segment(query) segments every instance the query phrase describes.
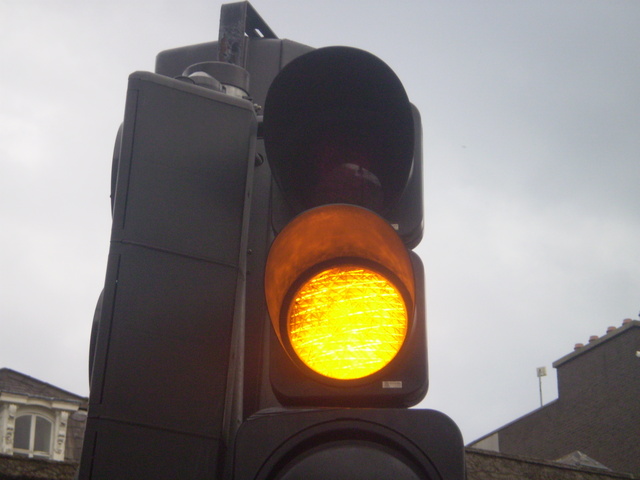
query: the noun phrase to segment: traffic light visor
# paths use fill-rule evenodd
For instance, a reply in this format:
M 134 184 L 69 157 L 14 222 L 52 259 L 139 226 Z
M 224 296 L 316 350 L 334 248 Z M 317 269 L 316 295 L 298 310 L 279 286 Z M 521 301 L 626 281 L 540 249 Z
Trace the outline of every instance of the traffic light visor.
M 349 205 L 335 204 L 312 209 L 297 217 L 281 232 L 272 245 L 266 265 L 265 291 L 272 323 L 281 343 L 294 362 L 326 378 L 338 380 L 353 380 L 367 377 L 381 370 L 395 358 L 411 328 L 415 291 L 412 267 L 406 249 L 395 232 L 381 217 L 366 209 Z
M 395 205 L 404 191 L 413 170 L 415 136 L 413 115 L 407 95 L 401 82 L 388 65 L 370 53 L 350 47 L 328 47 L 318 49 L 296 58 L 285 66 L 271 84 L 265 101 L 263 126 L 266 153 L 275 180 L 292 210 L 296 213 L 318 206 L 331 203 L 346 203 L 362 206 L 383 215 Z

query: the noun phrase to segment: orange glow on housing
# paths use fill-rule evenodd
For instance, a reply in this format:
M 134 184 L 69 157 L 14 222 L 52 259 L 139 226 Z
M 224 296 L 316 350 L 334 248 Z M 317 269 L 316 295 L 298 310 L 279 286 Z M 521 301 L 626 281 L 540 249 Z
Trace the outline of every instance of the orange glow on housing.
M 275 240 L 270 250 L 265 273 L 265 292 L 270 316 L 279 339 L 293 360 L 328 378 L 346 380 L 363 378 L 378 372 L 391 362 L 400 350 L 410 330 L 415 300 L 415 289 L 412 266 L 406 249 L 394 230 L 380 217 L 367 209 L 352 205 L 332 204 L 306 211 L 287 225 Z

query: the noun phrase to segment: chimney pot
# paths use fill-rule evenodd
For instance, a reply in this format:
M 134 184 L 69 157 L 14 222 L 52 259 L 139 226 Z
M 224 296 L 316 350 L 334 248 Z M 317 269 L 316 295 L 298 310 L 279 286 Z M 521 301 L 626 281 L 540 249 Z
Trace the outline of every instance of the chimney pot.
M 579 350 L 579 349 L 584 347 L 584 344 L 582 343 L 576 343 L 574 347 L 574 351 Z
M 614 326 L 609 326 L 606 331 L 606 333 L 608 333 L 612 332 L 616 330 L 616 327 Z
M 623 320 L 623 325 L 626 325 L 632 322 L 632 319 L 631 318 L 627 318 Z
M 599 337 L 596 335 L 592 335 L 589 337 L 589 341 L 590 343 L 595 341 L 598 340 Z

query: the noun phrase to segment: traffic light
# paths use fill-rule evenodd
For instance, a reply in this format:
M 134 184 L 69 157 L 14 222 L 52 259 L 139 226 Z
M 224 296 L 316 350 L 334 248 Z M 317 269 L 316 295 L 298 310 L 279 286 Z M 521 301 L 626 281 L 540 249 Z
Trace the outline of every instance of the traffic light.
M 422 235 L 422 190 L 406 191 L 411 182 L 421 182 L 420 127 L 419 114 L 410 104 L 400 80 L 384 62 L 367 52 L 349 47 L 328 47 L 309 52 L 289 63 L 273 81 L 265 102 L 263 126 L 266 153 L 276 185 L 273 205 L 274 227 L 280 230 L 271 247 L 265 267 L 265 292 L 270 317 L 277 339 L 271 350 L 271 381 L 276 395 L 283 405 L 326 406 L 411 406 L 422 400 L 427 388 L 423 269 L 419 258 L 408 250 L 404 243 L 415 244 Z M 413 205 L 401 223 L 392 216 L 404 211 L 396 207 L 403 202 Z M 391 225 L 406 232 L 404 241 Z
M 462 439 L 456 425 L 444 414 L 431 410 L 401 409 L 290 409 L 285 411 L 266 411 L 249 418 L 241 427 L 237 435 L 234 463 L 234 480 L 322 480 L 327 479 L 372 480 L 384 479 L 403 480 L 461 480 L 465 478 Z
M 410 250 L 418 244 L 422 235 L 422 189 L 421 124 L 418 112 L 410 103 L 399 79 L 384 62 L 367 52 L 347 47 L 328 47 L 303 54 L 286 65 L 272 83 L 266 97 L 262 129 L 266 155 L 272 172 L 271 219 L 274 235 L 264 267 L 265 295 L 272 329 L 269 362 L 270 384 L 282 408 L 262 410 L 244 421 L 236 435 L 233 462 L 234 480 L 347 478 L 361 480 L 382 478 L 459 480 L 464 478 L 463 442 L 457 426 L 444 414 L 429 410 L 409 410 L 426 395 L 427 379 L 424 273 L 420 258 Z
M 234 406 L 240 376 L 236 359 L 242 356 L 241 316 L 245 295 L 248 212 L 244 200 L 251 195 L 256 142 L 257 120 L 252 101 L 194 84 L 198 78 L 174 79 L 144 71 L 130 75 L 122 133 L 117 139 L 112 230 L 105 286 L 94 324 L 90 401 L 80 473 L 80 479 L 169 478 L 215 478 L 223 463 L 230 425 L 241 421 Z
M 423 264 L 413 251 L 423 233 L 421 121 L 397 76 L 385 63 L 370 53 L 347 47 L 312 48 L 277 38 L 247 2 L 223 5 L 219 41 L 162 52 L 157 58 L 156 73 L 136 72 L 130 76 L 123 124 L 118 134 L 113 159 L 112 196 L 113 223 L 105 286 L 96 310 L 91 343 L 91 395 L 79 479 L 143 478 L 313 480 L 317 478 L 462 480 L 464 476 L 463 444 L 458 428 L 446 415 L 430 410 L 408 409 L 422 400 L 428 388 L 424 278 Z
M 269 312 L 279 343 L 272 348 L 271 380 L 276 393 L 283 404 L 314 406 L 367 406 L 412 405 L 421 400 L 426 390 L 424 312 L 422 300 L 418 299 L 413 265 L 407 251 L 395 232 L 382 218 L 363 208 L 346 204 L 331 204 L 310 210 L 296 217 L 278 236 L 271 247 L 265 270 L 265 288 Z M 286 355 L 277 353 L 284 350 Z

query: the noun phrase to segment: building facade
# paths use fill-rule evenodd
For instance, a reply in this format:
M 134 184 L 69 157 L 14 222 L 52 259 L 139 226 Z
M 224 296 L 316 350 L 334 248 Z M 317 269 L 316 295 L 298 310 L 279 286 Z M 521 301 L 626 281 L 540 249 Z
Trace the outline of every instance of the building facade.
M 470 447 L 503 453 L 549 460 L 557 460 L 570 457 L 585 459 L 585 463 L 620 472 L 629 472 L 640 476 L 640 322 L 626 319 L 620 328 L 610 327 L 602 337 L 592 336 L 587 344 L 576 344 L 574 351 L 554 362 L 553 366 L 557 369 L 558 387 L 558 399 L 510 423 L 471 443 Z
M 23 374 L 7 368 L 0 368 L 0 454 L 29 458 L 73 462 L 79 462 L 86 419 L 87 399 Z

